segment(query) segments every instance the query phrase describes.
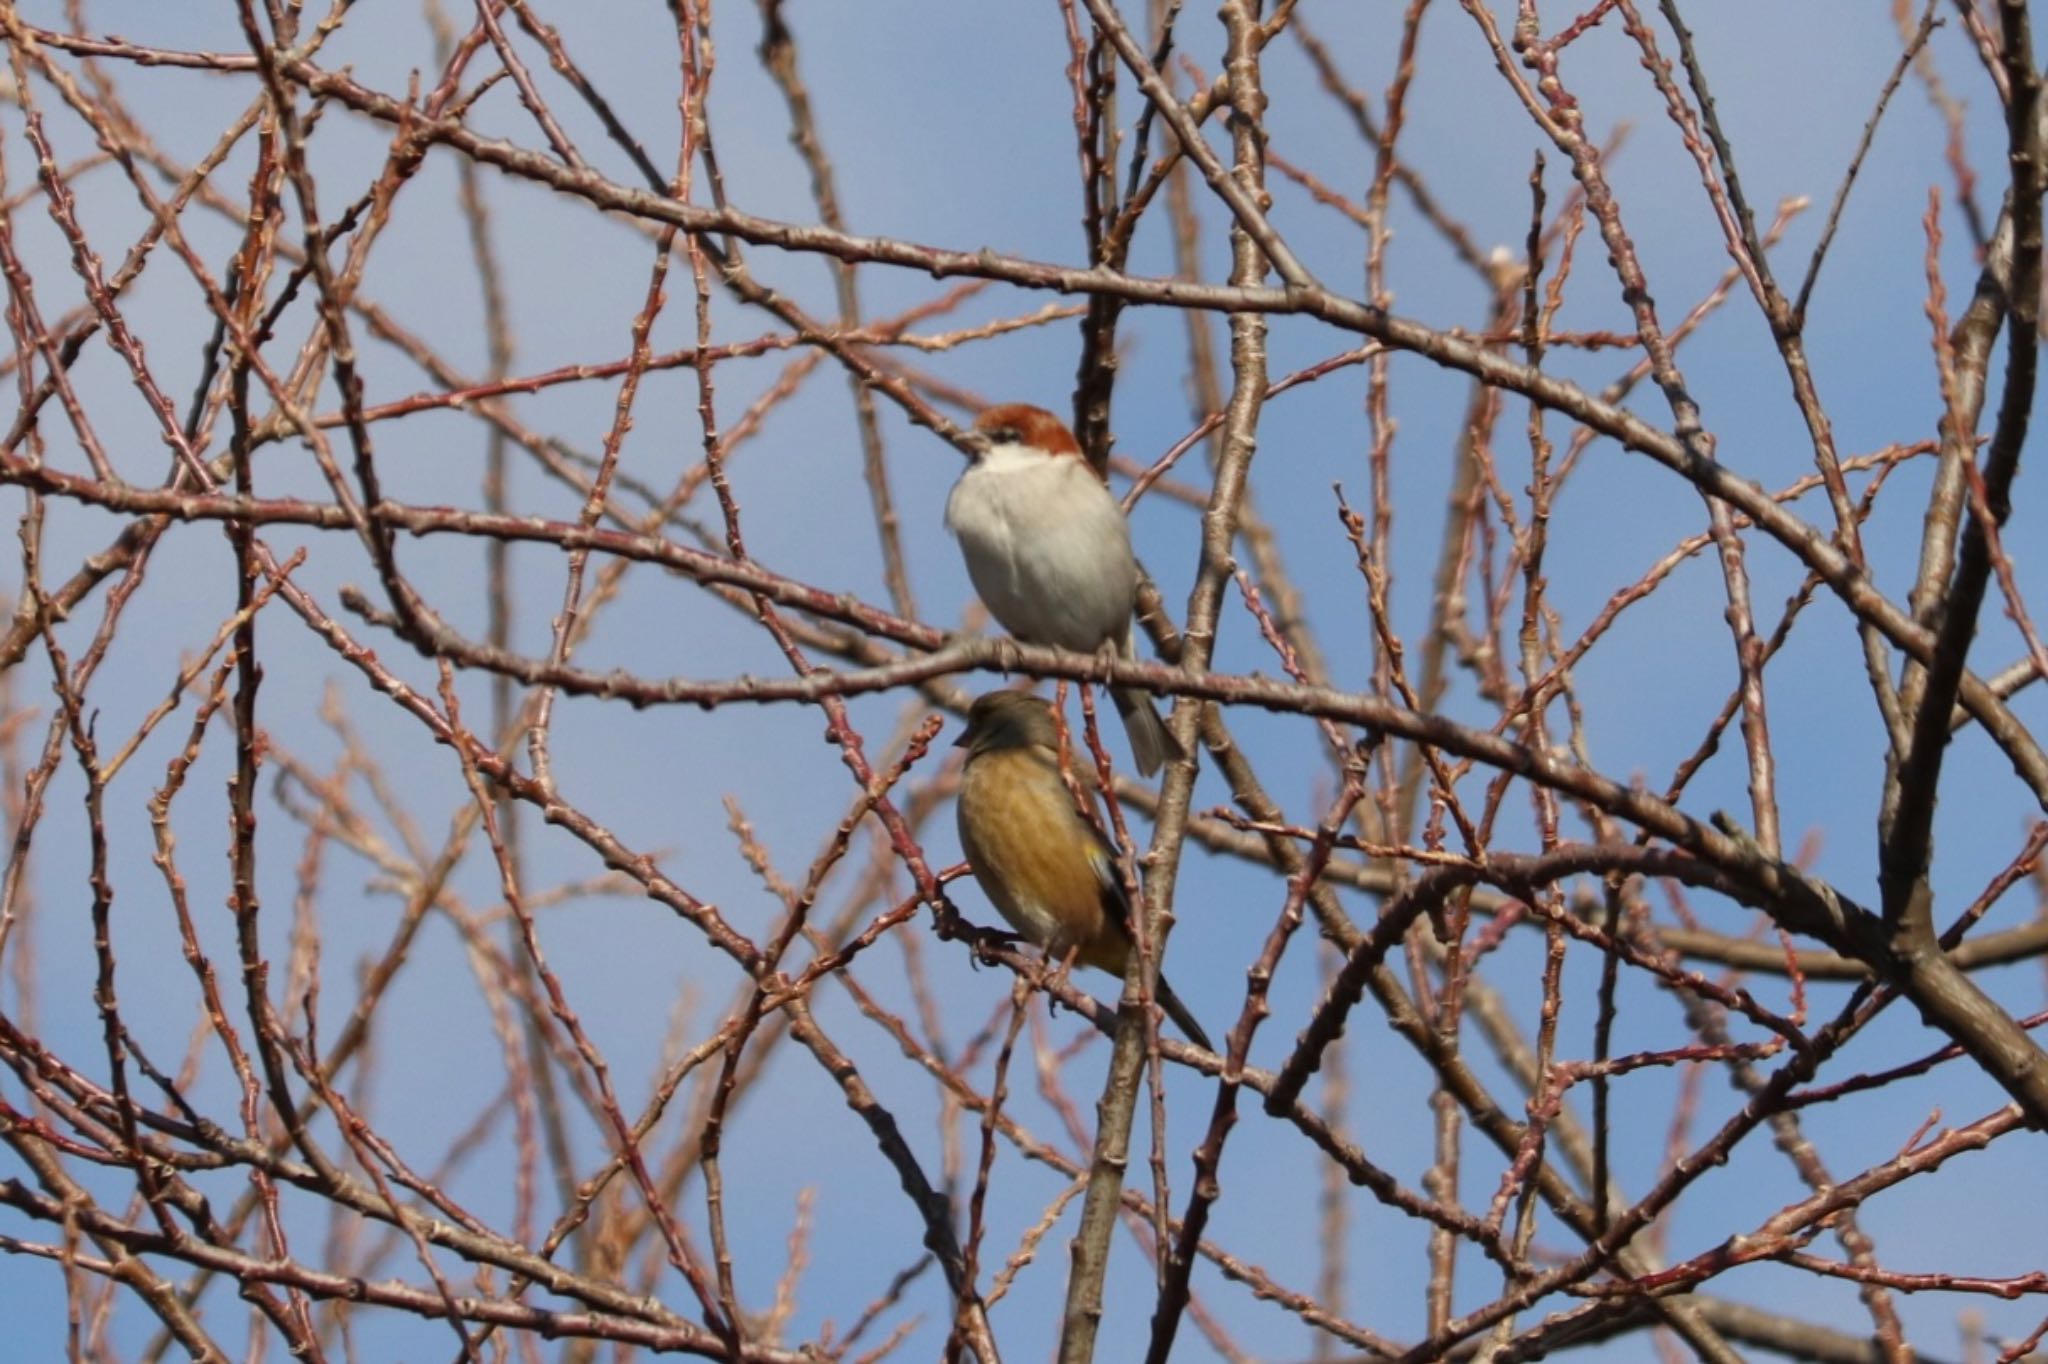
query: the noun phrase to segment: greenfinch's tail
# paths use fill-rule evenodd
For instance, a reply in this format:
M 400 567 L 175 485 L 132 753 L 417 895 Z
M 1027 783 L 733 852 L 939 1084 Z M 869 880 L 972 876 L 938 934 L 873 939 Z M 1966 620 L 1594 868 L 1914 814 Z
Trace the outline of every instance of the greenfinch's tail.
M 1185 1004 L 1162 977 L 1157 982 L 1157 1000 L 1168 1016 L 1189 1039 L 1204 1050 L 1214 1052 L 1216 1048 Z

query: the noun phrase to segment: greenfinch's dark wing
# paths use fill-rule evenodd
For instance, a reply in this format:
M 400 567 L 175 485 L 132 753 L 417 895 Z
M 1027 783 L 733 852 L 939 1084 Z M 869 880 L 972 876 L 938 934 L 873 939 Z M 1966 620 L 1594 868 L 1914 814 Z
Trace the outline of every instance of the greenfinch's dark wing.
M 1091 867 L 1102 890 L 1102 906 L 1105 917 L 1115 926 L 1115 930 L 1128 940 L 1129 905 L 1113 848 L 1103 835 L 1089 826 L 1091 837 Z

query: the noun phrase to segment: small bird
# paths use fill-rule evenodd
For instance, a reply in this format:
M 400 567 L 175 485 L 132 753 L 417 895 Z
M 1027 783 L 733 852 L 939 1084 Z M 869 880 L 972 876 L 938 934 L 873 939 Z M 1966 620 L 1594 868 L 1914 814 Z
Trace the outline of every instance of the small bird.
M 970 708 L 967 728 L 955 745 L 969 749 L 956 808 L 960 840 L 971 871 L 1004 919 L 1026 939 L 1062 961 L 1071 953 L 1079 963 L 1123 976 L 1134 945 L 1128 924 L 1128 903 L 1108 841 L 1080 814 L 1060 773 L 1055 711 L 1046 700 L 1014 691 L 996 691 L 979 697 Z M 1157 1000 L 1187 1037 L 1208 1051 L 1216 1048 L 1162 975 L 1157 982 Z M 1094 771 L 1083 763 L 1073 763 L 1075 775 L 1094 799 Z
M 1088 462 L 1071 432 L 1050 412 L 1025 404 L 1004 404 L 984 410 L 973 425 L 981 447 L 949 495 L 944 521 L 960 542 L 971 581 L 996 620 L 1021 641 L 1085 652 L 1111 649 L 1119 659 L 1135 659 L 1132 620 L 1139 580 L 1127 522 L 1102 470 Z M 1148 694 L 1132 687 L 1111 688 L 1140 773 L 1151 776 L 1177 750 Z

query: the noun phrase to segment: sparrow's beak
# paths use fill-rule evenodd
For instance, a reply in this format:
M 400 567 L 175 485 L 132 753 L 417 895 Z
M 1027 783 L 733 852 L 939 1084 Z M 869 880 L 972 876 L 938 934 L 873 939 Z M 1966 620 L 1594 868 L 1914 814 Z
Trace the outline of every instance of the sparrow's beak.
M 953 742 L 952 746 L 958 748 L 969 746 L 972 736 L 972 729 L 965 729 Z
M 991 448 L 991 441 L 984 432 L 970 430 L 963 433 L 960 444 L 971 460 L 979 461 Z

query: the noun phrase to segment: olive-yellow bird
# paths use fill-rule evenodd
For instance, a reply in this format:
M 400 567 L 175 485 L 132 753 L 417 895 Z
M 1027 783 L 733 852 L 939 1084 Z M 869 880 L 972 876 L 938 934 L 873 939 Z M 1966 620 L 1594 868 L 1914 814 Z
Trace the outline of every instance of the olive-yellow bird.
M 955 745 L 969 749 L 957 805 L 960 842 L 973 874 L 1002 916 L 1020 935 L 1062 961 L 1072 952 L 1079 963 L 1123 977 L 1133 945 L 1128 925 L 1128 904 L 1109 843 L 1079 812 L 1059 770 L 1058 733 L 1053 707 L 1045 700 L 1014 691 L 999 691 L 980 696 L 970 708 L 967 728 Z M 1215 1050 L 1208 1037 L 1162 976 L 1158 981 L 1157 1000 L 1182 1031 L 1203 1049 Z M 1096 783 L 1093 768 L 1083 760 L 1071 763 L 1076 776 L 1092 800 Z

